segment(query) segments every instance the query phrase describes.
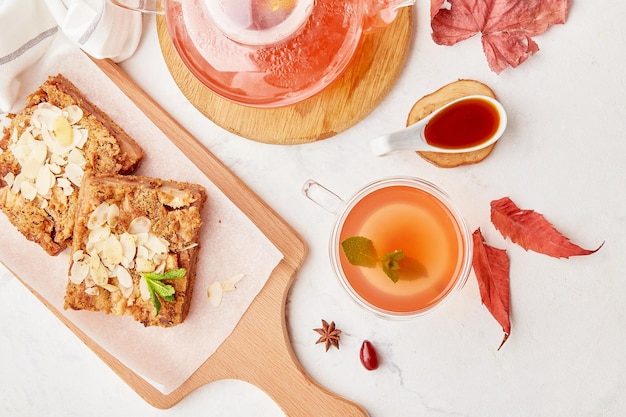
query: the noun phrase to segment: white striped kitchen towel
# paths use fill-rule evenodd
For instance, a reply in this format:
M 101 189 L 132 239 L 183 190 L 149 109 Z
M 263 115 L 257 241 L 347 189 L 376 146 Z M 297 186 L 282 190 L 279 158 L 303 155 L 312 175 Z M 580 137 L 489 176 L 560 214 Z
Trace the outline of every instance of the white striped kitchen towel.
M 117 62 L 123 61 L 133 55 L 141 38 L 142 22 L 142 14 L 117 7 L 105 0 L 0 0 L 0 114 L 8 112 L 15 104 L 20 85 L 20 76 L 40 59 L 48 50 L 56 36 L 65 36 L 94 58 L 109 58 Z

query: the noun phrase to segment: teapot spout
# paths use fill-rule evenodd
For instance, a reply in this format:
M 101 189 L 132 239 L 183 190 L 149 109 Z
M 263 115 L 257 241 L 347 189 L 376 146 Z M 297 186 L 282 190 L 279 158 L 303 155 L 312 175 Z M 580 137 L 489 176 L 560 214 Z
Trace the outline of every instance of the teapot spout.
M 394 21 L 400 8 L 413 6 L 417 0 L 364 0 L 365 5 L 363 31 L 366 33 L 370 33 L 385 28 Z

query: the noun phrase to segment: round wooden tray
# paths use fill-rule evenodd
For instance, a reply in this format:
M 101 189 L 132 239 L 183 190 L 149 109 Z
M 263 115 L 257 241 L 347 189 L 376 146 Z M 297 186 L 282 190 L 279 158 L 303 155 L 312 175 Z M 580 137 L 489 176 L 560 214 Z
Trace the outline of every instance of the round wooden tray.
M 210 91 L 195 78 L 181 61 L 169 37 L 164 17 L 157 17 L 157 29 L 162 52 L 168 68 L 179 88 L 195 107 L 212 121 L 227 130 L 245 138 L 270 144 L 301 144 L 328 138 L 349 128 L 363 119 L 380 103 L 398 78 L 408 55 L 412 32 L 412 17 L 411 8 L 403 8 L 390 26 L 381 31 L 364 36 L 352 62 L 346 70 L 334 83 L 318 94 L 298 104 L 272 109 L 260 109 L 239 105 L 224 99 Z

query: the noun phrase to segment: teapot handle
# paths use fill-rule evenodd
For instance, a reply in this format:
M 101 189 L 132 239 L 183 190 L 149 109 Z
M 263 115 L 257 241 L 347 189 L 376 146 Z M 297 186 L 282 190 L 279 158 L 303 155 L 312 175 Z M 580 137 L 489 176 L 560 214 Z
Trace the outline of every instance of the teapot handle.
M 371 33 L 377 31 L 386 27 L 393 22 L 397 15 L 399 8 L 413 6 L 416 0 L 364 0 L 364 12 L 363 33 Z

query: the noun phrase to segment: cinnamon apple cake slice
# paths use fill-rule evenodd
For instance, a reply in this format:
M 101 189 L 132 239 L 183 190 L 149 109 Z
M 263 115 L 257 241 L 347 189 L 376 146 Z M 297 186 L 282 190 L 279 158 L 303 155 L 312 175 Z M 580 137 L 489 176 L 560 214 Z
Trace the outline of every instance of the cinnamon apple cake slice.
M 130 315 L 146 326 L 153 325 L 167 327 L 182 323 L 188 313 L 195 278 L 199 247 L 199 232 L 202 224 L 201 213 L 206 197 L 205 189 L 199 185 L 139 176 L 111 176 L 107 177 L 86 175 L 80 188 L 74 231 L 70 270 L 65 299 L 65 309 L 98 311 L 118 315 Z
M 36 91 L 27 97 L 26 106 L 19 114 L 9 114 L 10 124 L 0 137 L 0 209 L 5 213 L 12 224 L 28 239 L 37 243 L 50 255 L 57 255 L 71 242 L 78 190 L 84 174 L 110 175 L 133 172 L 143 157 L 142 149 L 127 133 L 81 93 L 69 80 L 60 74 L 51 77 Z

